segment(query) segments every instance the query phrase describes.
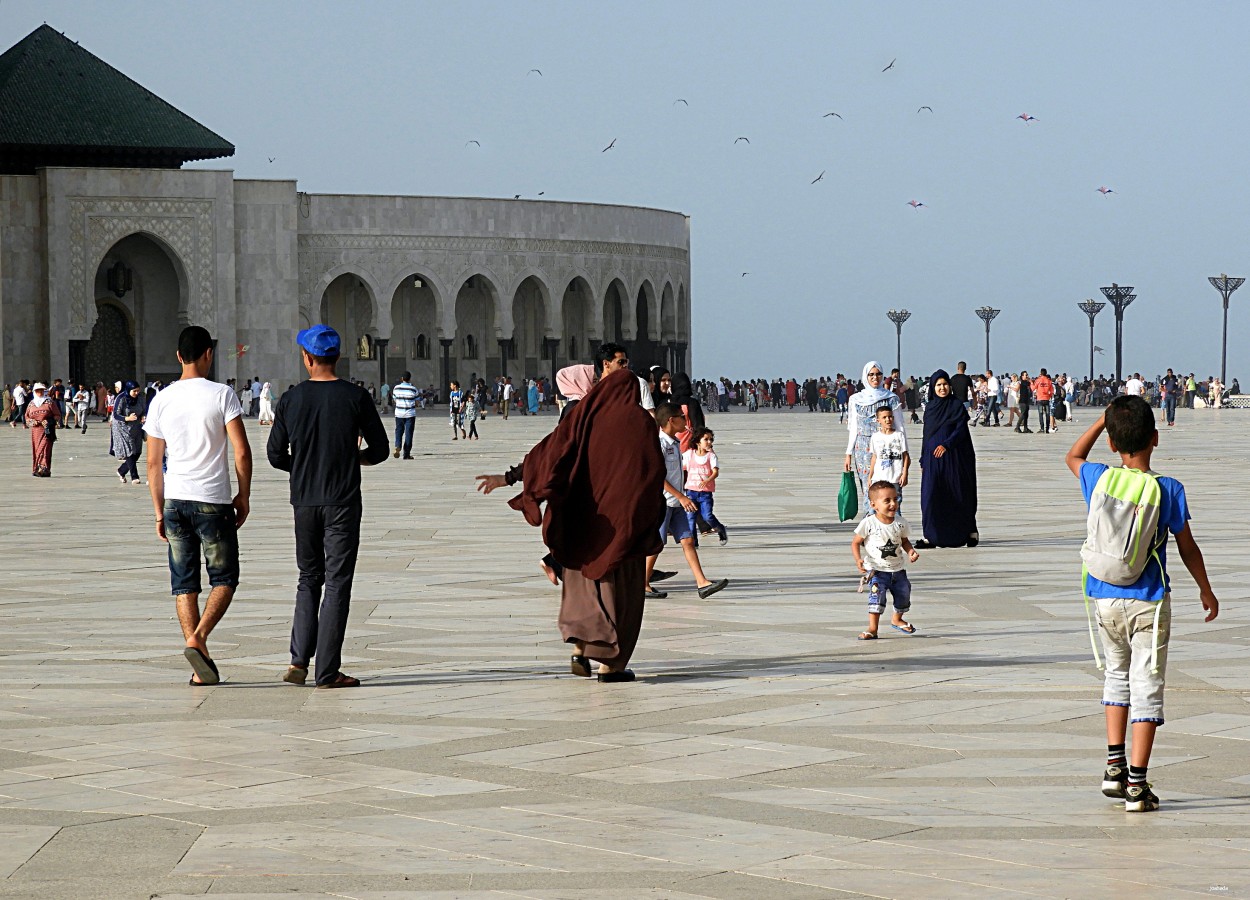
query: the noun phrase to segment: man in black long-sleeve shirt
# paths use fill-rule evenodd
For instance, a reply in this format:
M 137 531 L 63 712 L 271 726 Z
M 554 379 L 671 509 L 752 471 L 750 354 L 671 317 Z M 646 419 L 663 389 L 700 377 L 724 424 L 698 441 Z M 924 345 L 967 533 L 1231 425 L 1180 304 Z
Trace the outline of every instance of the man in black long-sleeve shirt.
M 295 684 L 305 684 L 310 660 L 315 657 L 317 688 L 355 687 L 360 681 L 341 672 L 341 649 L 345 634 L 358 549 L 362 511 L 360 466 L 376 465 L 388 457 L 388 438 L 372 399 L 364 388 L 338 378 L 335 371 L 340 349 L 339 334 L 321 323 L 298 333 L 297 339 L 310 379 L 281 395 L 266 450 L 270 465 L 290 473 L 290 495 L 294 513 L 297 566 L 300 571 L 290 649 L 291 662 L 283 680 Z

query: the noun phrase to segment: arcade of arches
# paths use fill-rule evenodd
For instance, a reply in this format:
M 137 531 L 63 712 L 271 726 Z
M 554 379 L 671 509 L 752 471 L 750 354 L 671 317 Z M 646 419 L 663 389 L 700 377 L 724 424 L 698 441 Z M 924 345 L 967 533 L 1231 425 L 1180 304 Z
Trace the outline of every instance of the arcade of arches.
M 568 364 L 592 361 L 600 343 L 610 341 L 624 345 L 636 370 L 659 364 L 678 372 L 688 366 L 689 321 L 679 313 L 685 308 L 685 285 L 666 279 L 659 289 L 646 277 L 630 289 L 619 276 L 597 291 L 583 275 L 571 276 L 560 290 L 542 273 L 528 273 L 508 292 L 482 272 L 466 275 L 451 291 L 444 291 L 429 269 L 414 268 L 400 279 L 383 303 L 366 273 L 348 271 L 334 276 L 321 292 L 316 318 L 339 331 L 345 347 L 338 374 L 368 383 L 394 382 L 407 370 L 417 386 L 441 386 L 453 379 L 461 383 L 506 374 L 516 381 L 543 376 L 553 379 L 555 371 Z M 306 327 L 314 317 L 302 314 L 300 327 Z

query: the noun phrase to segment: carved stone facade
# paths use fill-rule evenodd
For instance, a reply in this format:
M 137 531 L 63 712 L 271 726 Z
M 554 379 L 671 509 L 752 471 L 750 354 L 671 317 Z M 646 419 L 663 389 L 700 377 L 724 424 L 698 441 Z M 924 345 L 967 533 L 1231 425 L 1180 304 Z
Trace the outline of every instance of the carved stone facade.
M 342 374 L 369 382 L 392 381 L 406 368 L 423 384 L 450 378 L 545 375 L 569 361 L 589 361 L 599 341 L 625 342 L 636 365 L 663 362 L 677 369 L 688 367 L 690 339 L 689 221 L 681 214 L 644 208 L 536 201 L 305 194 L 291 181 L 236 181 L 228 170 L 46 169 L 33 176 L 0 176 L 0 369 L 5 379 L 79 376 L 102 303 L 124 312 L 135 354 L 135 370 L 117 377 L 166 377 L 176 366 L 171 336 L 184 323 L 204 324 L 218 341 L 217 378 L 258 376 L 285 385 L 302 377 L 293 337 L 297 329 L 324 319 L 341 331 L 346 346 L 369 345 L 371 353 L 345 355 Z M 124 359 L 95 347 L 90 359 Z

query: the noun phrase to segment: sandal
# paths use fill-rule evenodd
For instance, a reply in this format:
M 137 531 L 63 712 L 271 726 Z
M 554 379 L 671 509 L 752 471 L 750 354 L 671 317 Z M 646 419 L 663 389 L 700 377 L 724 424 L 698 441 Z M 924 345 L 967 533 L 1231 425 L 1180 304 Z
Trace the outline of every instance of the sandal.
M 361 683 L 359 679 L 352 677 L 340 672 L 335 677 L 333 681 L 323 684 L 318 684 L 316 689 L 331 689 L 353 687 L 358 687 Z
M 891 628 L 903 633 L 910 635 L 915 634 L 917 630 L 914 624 L 904 622 L 902 625 L 891 623 Z
M 877 640 L 879 636 L 874 632 L 864 631 L 858 636 L 858 640 L 862 641 Z

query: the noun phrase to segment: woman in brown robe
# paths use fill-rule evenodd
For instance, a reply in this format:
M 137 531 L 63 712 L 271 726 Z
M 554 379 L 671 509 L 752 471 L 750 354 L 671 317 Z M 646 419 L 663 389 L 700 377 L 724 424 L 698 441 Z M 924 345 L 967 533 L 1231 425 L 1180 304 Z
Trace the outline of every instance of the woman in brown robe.
M 41 383 L 36 383 L 32 391 L 33 396 L 26 409 L 25 422 L 30 431 L 32 447 L 32 474 L 36 477 L 51 477 L 51 471 L 53 443 L 56 439 L 56 428 L 60 420 L 60 414 L 57 405 L 48 397 L 46 386 Z
M 559 627 L 564 641 L 574 645 L 570 671 L 585 678 L 591 675 L 590 659 L 599 662 L 599 682 L 633 681 L 635 675 L 627 667 L 637 642 L 643 618 L 646 556 L 660 550 L 659 529 L 664 504 L 662 492 L 665 470 L 654 420 L 638 403 L 638 378 L 626 369 L 608 375 L 590 390 L 554 431 L 528 453 L 522 465 L 523 493 L 509 502 L 532 525 L 542 525 L 544 541 L 563 569 Z M 510 482 L 504 475 L 482 475 L 478 488 L 487 493 Z

